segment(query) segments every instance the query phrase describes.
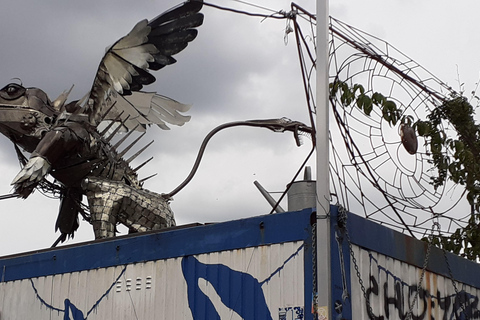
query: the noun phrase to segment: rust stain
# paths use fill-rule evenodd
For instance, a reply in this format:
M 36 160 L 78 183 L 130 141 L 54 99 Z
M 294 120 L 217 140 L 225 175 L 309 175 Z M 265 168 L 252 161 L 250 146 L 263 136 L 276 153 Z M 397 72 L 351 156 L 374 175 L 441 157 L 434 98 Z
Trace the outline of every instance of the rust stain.
M 431 279 L 431 273 L 427 271 L 426 271 L 424 276 L 425 284 L 424 291 L 429 292 L 431 292 L 431 284 L 432 286 Z M 427 319 L 432 319 L 432 300 L 427 298 L 426 300 L 427 302 Z
M 412 265 L 416 265 L 420 267 L 422 266 L 417 264 L 417 262 L 415 258 L 415 252 L 420 250 L 416 250 L 418 245 L 418 240 L 409 237 L 405 237 L 405 242 L 396 244 L 398 249 L 399 248 L 406 248 L 405 250 L 405 254 L 406 262 Z M 423 250 L 422 249 L 424 256 L 426 255 L 427 247 L 426 243 L 422 242 Z
M 431 273 L 432 277 L 432 285 L 433 283 L 432 291 L 430 291 L 431 295 L 433 296 L 437 293 L 438 287 L 438 275 L 434 273 Z M 432 314 L 436 315 L 434 316 L 435 319 L 439 319 L 439 312 L 438 301 L 437 304 L 433 305 L 432 308 Z M 433 298 L 432 297 L 431 301 L 434 302 Z M 431 318 L 432 320 L 433 318 L 433 317 Z

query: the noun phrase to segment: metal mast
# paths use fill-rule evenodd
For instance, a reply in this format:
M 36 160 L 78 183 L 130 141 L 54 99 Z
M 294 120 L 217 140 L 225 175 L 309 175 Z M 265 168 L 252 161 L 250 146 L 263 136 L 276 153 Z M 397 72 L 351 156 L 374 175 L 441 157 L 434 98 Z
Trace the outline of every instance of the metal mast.
M 329 169 L 329 103 L 328 96 L 329 92 L 328 75 L 328 47 L 329 25 L 329 4 L 328 0 L 317 0 L 317 38 L 316 83 L 317 111 L 316 120 L 317 134 L 316 138 L 317 160 L 317 228 L 317 286 L 318 298 L 317 302 L 319 319 L 332 319 L 331 300 L 331 284 L 330 277 L 331 273 L 330 252 L 330 214 Z

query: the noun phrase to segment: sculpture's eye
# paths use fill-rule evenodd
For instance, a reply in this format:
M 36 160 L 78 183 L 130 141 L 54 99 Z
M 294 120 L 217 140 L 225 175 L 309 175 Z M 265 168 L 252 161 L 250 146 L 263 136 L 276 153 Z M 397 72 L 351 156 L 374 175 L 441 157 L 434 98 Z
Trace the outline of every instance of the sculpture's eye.
M 26 90 L 24 87 L 18 84 L 11 83 L 6 86 L 2 89 L 0 91 L 0 97 L 7 100 L 13 100 L 18 98 L 24 94 Z

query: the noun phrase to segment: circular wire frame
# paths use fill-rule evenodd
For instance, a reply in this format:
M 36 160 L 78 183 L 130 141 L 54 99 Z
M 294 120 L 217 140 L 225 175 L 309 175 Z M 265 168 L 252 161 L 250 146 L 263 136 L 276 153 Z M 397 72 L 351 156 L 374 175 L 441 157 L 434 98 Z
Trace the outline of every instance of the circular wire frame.
M 437 188 L 432 185 L 432 180 L 437 174 L 429 150 L 429 141 L 423 137 L 418 137 L 411 126 L 398 122 L 394 125 L 389 124 L 383 117 L 381 109 L 375 106 L 369 116 L 354 103 L 346 106 L 341 103 L 340 94 L 330 97 L 332 112 L 330 131 L 331 148 L 330 157 L 330 165 L 332 189 L 339 203 L 356 213 L 363 212 L 365 217 L 414 234 L 425 235 L 430 229 L 432 219 L 440 217 L 447 230 L 451 232 L 462 224 L 465 217 L 453 217 L 450 210 L 458 204 L 463 195 L 462 191 L 447 183 Z M 358 30 L 331 17 L 330 34 L 330 83 L 340 81 L 346 83 L 350 88 L 359 83 L 364 87 L 366 95 L 371 97 L 376 91 L 394 102 L 404 115 L 414 120 L 426 120 L 429 113 L 455 92 L 415 62 L 384 41 Z M 445 124 L 444 130 L 454 135 L 452 129 Z

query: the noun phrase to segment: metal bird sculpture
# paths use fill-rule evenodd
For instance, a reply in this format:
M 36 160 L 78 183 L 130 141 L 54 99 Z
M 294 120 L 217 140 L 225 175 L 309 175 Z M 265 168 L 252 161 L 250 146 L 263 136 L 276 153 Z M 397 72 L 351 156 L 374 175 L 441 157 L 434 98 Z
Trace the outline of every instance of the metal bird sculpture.
M 191 0 L 165 12 L 150 21 L 142 20 L 125 36 L 109 47 L 100 63 L 90 91 L 83 99 L 66 103 L 68 91 L 53 101 L 39 88 L 27 88 L 13 82 L 0 90 L 0 132 L 10 139 L 14 144 L 23 167 L 12 182 L 17 197 L 27 198 L 35 189 L 50 183 L 46 178 L 49 174 L 55 179 L 61 201 L 56 227 L 61 234 L 55 245 L 73 235 L 79 226 L 78 215 L 82 214 L 93 226 L 96 239 L 115 236 L 117 222 L 124 224 L 133 232 L 161 229 L 175 225 L 175 221 L 167 199 L 160 195 L 142 188 L 142 183 L 137 176 L 137 171 L 143 164 L 136 168 L 131 168 L 130 163 L 144 148 L 128 159 L 124 159 L 124 155 L 138 140 L 136 140 L 121 151 L 117 149 L 133 131 L 144 131 L 151 123 L 168 130 L 167 124 L 182 125 L 191 118 L 180 113 L 188 111 L 189 106 L 159 95 L 140 91 L 144 85 L 152 84 L 156 79 L 148 70 L 158 70 L 177 61 L 172 57 L 184 49 L 197 35 L 197 29 L 203 22 L 202 1 Z M 81 202 L 84 194 L 88 199 L 89 215 L 82 209 Z M 118 132 L 126 132 L 124 137 L 114 144 L 112 139 Z M 31 154 L 28 160 L 19 149 L 19 147 Z

